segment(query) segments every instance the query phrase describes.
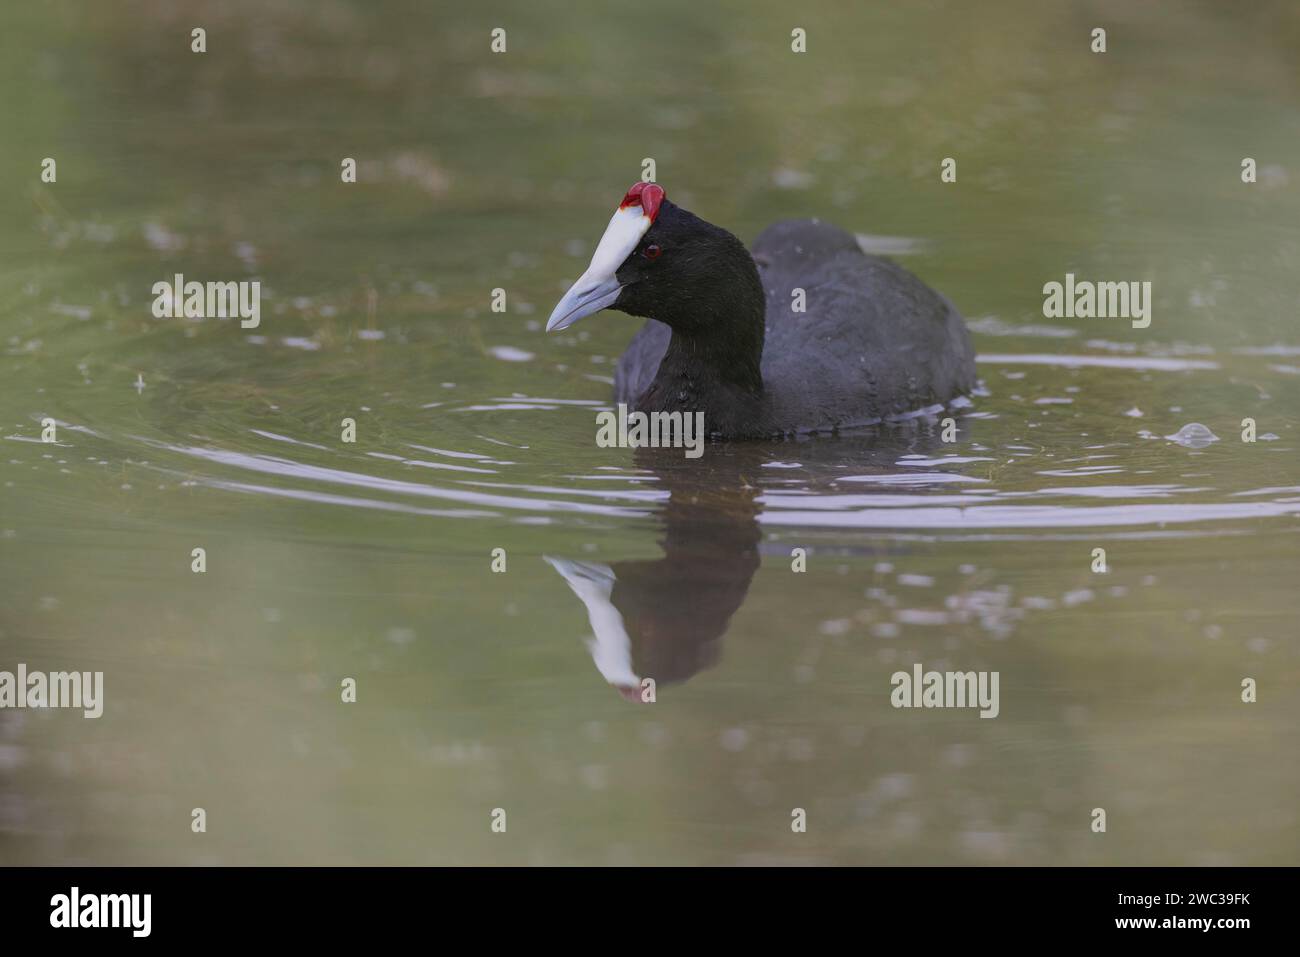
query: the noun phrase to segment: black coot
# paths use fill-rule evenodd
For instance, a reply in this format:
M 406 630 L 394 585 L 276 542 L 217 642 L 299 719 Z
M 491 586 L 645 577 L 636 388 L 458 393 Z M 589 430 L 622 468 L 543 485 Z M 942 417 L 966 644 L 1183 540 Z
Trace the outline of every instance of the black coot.
M 706 433 L 723 438 L 754 438 L 833 430 L 866 424 L 952 401 L 976 386 L 974 352 L 963 320 L 951 303 L 898 265 L 863 252 L 852 234 L 816 220 L 783 221 L 767 228 L 756 241 L 751 254 L 736 237 L 668 201 L 658 184 L 637 184 L 628 192 L 600 241 L 589 268 L 556 306 L 546 330 L 559 330 L 601 309 L 611 308 L 648 319 L 617 364 L 615 399 L 643 412 L 703 412 Z M 802 289 L 804 312 L 794 309 Z

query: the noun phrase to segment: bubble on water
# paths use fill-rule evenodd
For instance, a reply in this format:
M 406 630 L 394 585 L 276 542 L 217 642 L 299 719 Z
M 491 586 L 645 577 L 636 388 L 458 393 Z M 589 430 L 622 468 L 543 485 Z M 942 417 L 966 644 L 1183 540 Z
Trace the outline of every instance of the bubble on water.
M 89 320 L 92 316 L 92 311 L 91 307 L 87 306 L 64 304 L 56 302 L 49 307 L 50 311 L 58 314 L 81 320 Z
M 604 791 L 608 785 L 608 768 L 603 765 L 586 765 L 580 769 L 581 776 L 586 787 L 591 790 Z
M 668 732 L 661 724 L 650 722 L 641 726 L 639 730 L 639 735 L 642 741 L 649 745 L 656 747 L 661 747 L 666 744 L 669 738 Z
M 313 339 L 302 337 L 282 337 L 280 341 L 284 346 L 309 351 L 318 351 L 321 347 L 321 343 Z
M 1194 448 L 1204 448 L 1220 439 L 1205 425 L 1198 423 L 1191 423 L 1184 426 L 1177 432 L 1171 435 L 1167 435 L 1164 437 L 1185 447 Z
M 389 628 L 386 634 L 386 639 L 391 643 L 400 646 L 405 646 L 413 643 L 416 637 L 415 631 L 409 627 L 399 626 Z
M 740 752 L 746 747 L 749 741 L 749 734 L 744 728 L 732 728 L 724 731 L 720 737 L 720 744 L 726 750 L 732 752 Z
M 493 346 L 487 351 L 495 358 L 506 361 L 519 362 L 525 362 L 534 359 L 534 353 L 529 352 L 510 346 Z
M 950 616 L 945 612 L 931 609 L 901 609 L 895 613 L 895 618 L 899 623 L 907 625 L 930 626 L 940 626 L 949 624 L 951 620 Z
M 874 799 L 883 801 L 900 800 L 910 797 L 914 792 L 915 779 L 910 773 L 896 772 L 887 774 L 878 779 L 871 788 L 870 795 Z
M 176 252 L 186 247 L 186 239 L 171 231 L 166 227 L 156 222 L 147 222 L 143 228 L 143 234 L 146 241 L 154 250 L 167 253 Z
M 814 182 L 813 176 L 805 172 L 788 168 L 780 168 L 772 172 L 772 182 L 778 189 L 796 190 L 809 188 Z
M 972 829 L 960 833 L 960 841 L 963 848 L 969 855 L 992 860 L 1001 860 L 1008 857 L 1012 849 L 1012 841 L 1005 832 L 988 829 Z
M 867 733 L 866 728 L 860 725 L 850 725 L 839 728 L 839 737 L 843 744 L 850 747 L 857 747 L 861 746 L 865 739 Z
M 233 245 L 232 250 L 235 256 L 250 270 L 255 270 L 257 266 L 257 251 L 254 245 L 246 241 L 239 241 Z
M 1271 164 L 1258 168 L 1258 180 L 1262 188 L 1269 189 L 1285 187 L 1289 182 L 1289 177 L 1285 168 L 1277 164 Z
M 26 749 L 16 745 L 0 745 L 0 770 L 9 771 L 17 770 L 26 760 Z

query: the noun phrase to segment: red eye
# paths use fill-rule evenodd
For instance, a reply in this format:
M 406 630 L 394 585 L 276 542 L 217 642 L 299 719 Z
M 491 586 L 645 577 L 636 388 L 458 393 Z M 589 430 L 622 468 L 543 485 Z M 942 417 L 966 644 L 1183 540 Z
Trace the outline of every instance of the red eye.
M 647 259 L 652 260 L 658 259 L 662 252 L 660 245 L 652 244 L 645 248 L 643 254 Z

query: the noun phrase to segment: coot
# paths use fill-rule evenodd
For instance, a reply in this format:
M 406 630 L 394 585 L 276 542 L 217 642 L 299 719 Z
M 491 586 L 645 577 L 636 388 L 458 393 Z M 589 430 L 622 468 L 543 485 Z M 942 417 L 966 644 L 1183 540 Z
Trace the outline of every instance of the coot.
M 852 234 L 814 219 L 781 221 L 761 232 L 751 252 L 731 233 L 668 201 L 661 186 L 639 182 L 628 191 L 597 246 L 589 267 L 553 310 L 546 331 L 557 331 L 607 307 L 648 319 L 619 360 L 615 378 L 616 401 L 643 412 L 703 412 L 706 432 L 719 438 L 756 438 L 836 430 L 875 422 L 951 401 L 972 391 L 976 382 L 973 347 L 961 316 L 947 299 L 893 262 L 864 253 Z

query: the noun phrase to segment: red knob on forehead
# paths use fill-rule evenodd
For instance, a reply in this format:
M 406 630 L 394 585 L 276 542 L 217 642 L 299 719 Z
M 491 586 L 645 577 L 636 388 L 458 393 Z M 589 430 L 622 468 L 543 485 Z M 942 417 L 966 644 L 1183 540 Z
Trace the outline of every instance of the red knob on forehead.
M 630 188 L 620 205 L 620 209 L 636 205 L 640 205 L 645 215 L 653 222 L 656 218 L 662 201 L 665 197 L 665 193 L 662 187 L 653 183 L 638 182 Z
M 665 191 L 659 185 L 651 183 L 646 185 L 641 194 L 641 203 L 644 213 L 653 222 L 657 217 L 661 203 L 665 196 Z

